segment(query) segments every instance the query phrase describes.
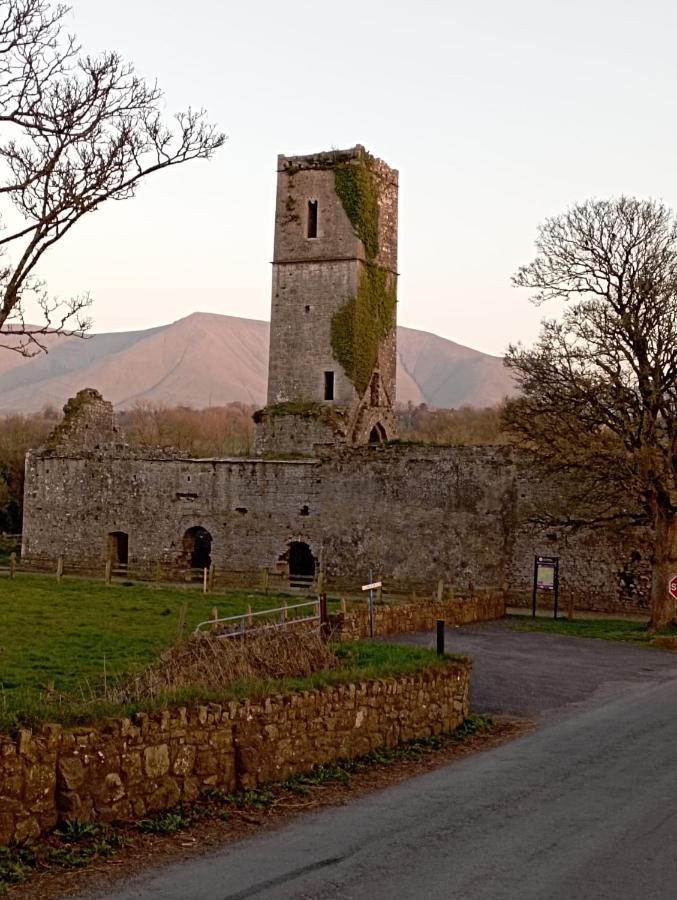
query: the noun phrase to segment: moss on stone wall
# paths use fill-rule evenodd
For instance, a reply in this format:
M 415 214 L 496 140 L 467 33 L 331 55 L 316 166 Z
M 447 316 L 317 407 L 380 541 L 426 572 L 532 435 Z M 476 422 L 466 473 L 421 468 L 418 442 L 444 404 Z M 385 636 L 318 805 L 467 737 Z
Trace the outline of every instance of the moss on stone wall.
M 379 252 L 379 180 L 373 168 L 374 158 L 365 151 L 357 160 L 335 166 L 335 190 L 356 233 L 364 245 L 366 259 L 356 296 L 348 300 L 334 315 L 331 325 L 331 345 L 334 356 L 341 365 L 360 395 L 365 392 L 378 361 L 379 345 L 393 327 L 396 298 L 396 289 L 393 276 L 375 262 Z
M 377 177 L 373 170 L 373 157 L 365 151 L 358 160 L 339 164 L 334 168 L 335 190 L 356 233 L 364 245 L 367 259 L 374 260 L 379 251 L 379 186 Z
M 392 330 L 396 300 L 396 291 L 391 274 L 375 264 L 367 264 L 360 276 L 358 293 L 337 310 L 331 321 L 331 344 L 334 355 L 359 393 L 363 394 L 367 388 L 378 359 L 379 344 Z
M 330 425 L 336 425 L 340 423 L 342 415 L 342 411 L 334 407 L 312 401 L 286 401 L 266 406 L 253 414 L 254 423 L 259 424 L 267 418 L 287 416 L 297 416 L 303 418 L 318 420 Z

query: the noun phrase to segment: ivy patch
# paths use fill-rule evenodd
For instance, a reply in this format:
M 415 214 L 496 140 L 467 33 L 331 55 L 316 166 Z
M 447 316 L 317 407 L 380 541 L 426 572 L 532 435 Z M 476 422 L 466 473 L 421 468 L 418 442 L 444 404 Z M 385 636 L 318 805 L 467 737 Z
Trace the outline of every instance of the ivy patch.
M 377 362 L 379 345 L 392 328 L 396 301 L 396 289 L 391 275 L 384 269 L 373 264 L 367 264 L 361 275 L 357 295 L 346 302 L 334 315 L 331 324 L 331 347 L 334 355 L 359 393 L 363 394 L 366 390 Z

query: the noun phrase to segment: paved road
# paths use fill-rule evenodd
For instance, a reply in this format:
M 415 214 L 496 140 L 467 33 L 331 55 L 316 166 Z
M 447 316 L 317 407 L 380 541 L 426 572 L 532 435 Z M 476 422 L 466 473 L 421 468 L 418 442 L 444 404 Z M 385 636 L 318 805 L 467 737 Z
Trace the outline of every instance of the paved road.
M 501 625 L 454 630 L 448 637 L 448 647 L 476 655 L 474 698 L 476 708 L 527 714 L 540 719 L 537 730 L 509 743 L 361 799 L 348 806 L 307 815 L 282 828 L 199 858 L 147 873 L 99 897 L 198 900 L 347 898 L 382 900 L 450 900 L 577 900 L 581 898 L 632 900 L 677 898 L 677 655 L 605 642 L 509 632 Z M 412 642 L 428 642 L 428 636 L 414 636 Z

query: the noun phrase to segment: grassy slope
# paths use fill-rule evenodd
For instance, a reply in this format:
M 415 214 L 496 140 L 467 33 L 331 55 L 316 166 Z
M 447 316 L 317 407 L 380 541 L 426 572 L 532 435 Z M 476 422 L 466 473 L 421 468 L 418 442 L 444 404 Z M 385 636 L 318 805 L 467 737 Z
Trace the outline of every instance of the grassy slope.
M 21 725 L 35 725 L 44 721 L 59 721 L 68 725 L 180 703 L 262 696 L 276 692 L 310 689 L 323 686 L 402 674 L 445 662 L 429 651 L 419 648 L 364 642 L 338 646 L 341 667 L 305 678 L 245 681 L 233 684 L 227 694 L 214 692 L 199 687 L 127 707 L 91 700 L 92 689 L 101 696 L 105 657 L 107 678 L 122 677 L 145 665 L 176 639 L 180 607 L 188 602 L 187 631 L 191 631 L 200 620 L 208 619 L 214 605 L 221 615 L 236 615 L 251 605 L 254 610 L 280 606 L 284 600 L 295 602 L 290 596 L 253 594 L 240 592 L 204 596 L 198 591 L 139 584 L 127 587 L 73 579 L 57 582 L 54 577 L 24 576 L 14 580 L 0 579 L 0 688 L 0 732 L 11 731 Z M 45 687 L 53 682 L 54 692 L 46 696 Z
M 147 663 L 176 638 L 181 605 L 188 602 L 187 631 L 192 630 L 199 621 L 210 618 L 214 606 L 222 617 L 245 612 L 249 604 L 254 610 L 280 606 L 284 597 L 238 592 L 204 595 L 199 591 L 139 584 L 129 587 L 66 578 L 59 584 L 54 577 L 25 575 L 12 581 L 5 577 L 0 580 L 0 682 L 5 692 L 21 689 L 39 689 L 53 681 L 56 691 L 73 691 L 88 680 L 98 682 L 103 676 L 105 657 L 107 674 L 114 677 L 127 674 L 135 667 Z

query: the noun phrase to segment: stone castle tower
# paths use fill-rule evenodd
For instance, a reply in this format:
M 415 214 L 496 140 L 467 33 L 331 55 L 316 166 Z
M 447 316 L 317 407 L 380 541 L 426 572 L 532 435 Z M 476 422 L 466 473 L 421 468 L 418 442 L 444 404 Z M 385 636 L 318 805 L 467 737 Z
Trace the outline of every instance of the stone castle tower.
M 271 330 L 267 406 L 256 414 L 258 452 L 311 453 L 316 445 L 359 445 L 391 439 L 396 435 L 392 409 L 395 398 L 398 173 L 357 145 L 353 149 L 292 157 L 279 156 L 272 286 Z

